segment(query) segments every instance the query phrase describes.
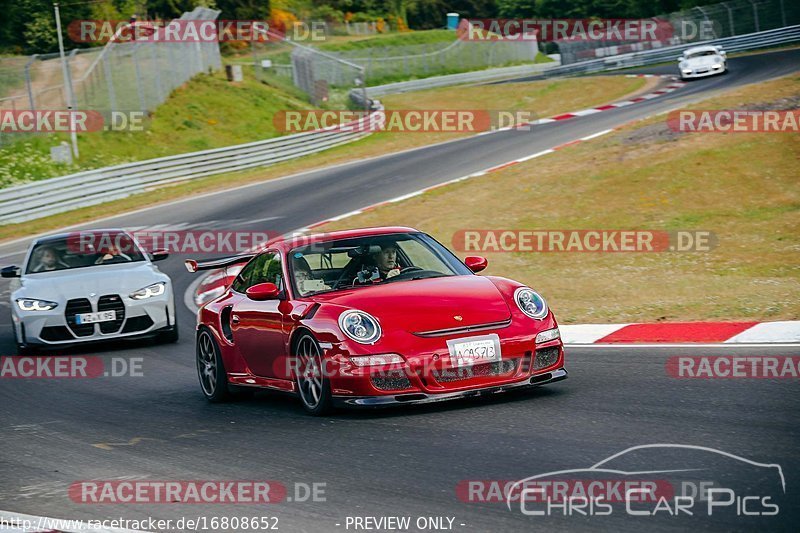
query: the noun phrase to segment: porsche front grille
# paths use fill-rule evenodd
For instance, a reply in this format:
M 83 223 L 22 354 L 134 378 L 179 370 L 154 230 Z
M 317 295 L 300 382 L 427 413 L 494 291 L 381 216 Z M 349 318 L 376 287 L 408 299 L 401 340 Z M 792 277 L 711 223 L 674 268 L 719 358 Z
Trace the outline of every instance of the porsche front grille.
M 487 363 L 466 367 L 448 369 L 439 371 L 433 375 L 439 383 L 453 382 L 478 377 L 483 377 L 498 376 L 515 372 L 518 364 L 519 359 L 510 359 L 491 363 Z
M 558 361 L 559 355 L 559 347 L 550 347 L 547 348 L 536 350 L 533 366 L 533 370 L 540 370 L 552 366 Z
M 375 374 L 371 377 L 371 381 L 374 387 L 379 390 L 401 390 L 411 388 L 411 383 L 407 376 L 401 371 L 393 371 L 382 375 Z

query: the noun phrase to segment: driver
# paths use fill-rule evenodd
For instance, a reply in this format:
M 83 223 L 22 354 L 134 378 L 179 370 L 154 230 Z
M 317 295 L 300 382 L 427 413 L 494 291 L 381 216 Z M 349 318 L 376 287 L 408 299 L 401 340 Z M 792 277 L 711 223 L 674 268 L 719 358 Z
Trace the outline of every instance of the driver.
M 32 271 L 36 273 L 58 270 L 64 268 L 69 268 L 69 265 L 62 261 L 58 252 L 55 248 L 49 246 L 41 247 L 38 263 Z
M 397 257 L 398 247 L 397 243 L 392 241 L 381 244 L 381 251 L 374 254 L 372 258 L 379 271 L 381 280 L 385 280 L 400 274 L 400 268 L 397 261 Z
M 113 244 L 108 247 L 105 253 L 101 256 L 96 259 L 95 264 L 98 265 L 110 262 L 121 261 L 131 262 L 131 257 L 121 252 L 119 248 Z

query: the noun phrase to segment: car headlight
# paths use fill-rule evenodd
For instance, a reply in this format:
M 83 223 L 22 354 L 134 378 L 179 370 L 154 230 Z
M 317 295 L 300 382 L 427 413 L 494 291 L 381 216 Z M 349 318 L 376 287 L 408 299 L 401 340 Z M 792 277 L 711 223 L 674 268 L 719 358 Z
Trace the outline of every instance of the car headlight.
M 536 335 L 535 344 L 540 344 L 561 338 L 559 328 L 554 328 L 552 329 L 543 331 Z
M 716 63 L 712 65 L 713 70 L 714 69 L 718 69 L 722 68 L 722 64 L 720 63 Z
M 354 356 L 350 357 L 350 361 L 356 366 L 360 367 L 389 365 L 396 364 L 402 364 L 406 361 L 398 354 L 377 354 L 379 355 L 359 356 Z
M 156 296 L 162 295 L 166 290 L 166 282 L 158 282 L 145 287 L 134 292 L 129 295 L 131 299 L 137 300 L 141 300 Z
M 519 287 L 514 294 L 514 299 L 521 311 L 531 318 L 540 320 L 546 317 L 548 313 L 548 307 L 543 297 L 528 287 Z
M 48 311 L 57 308 L 58 303 L 44 300 L 27 298 L 21 298 L 16 300 L 18 307 L 23 311 Z
M 339 326 L 343 333 L 353 340 L 363 344 L 374 344 L 380 337 L 382 332 L 379 324 L 375 318 L 365 312 L 356 310 L 349 310 L 344 312 L 340 315 L 338 320 Z

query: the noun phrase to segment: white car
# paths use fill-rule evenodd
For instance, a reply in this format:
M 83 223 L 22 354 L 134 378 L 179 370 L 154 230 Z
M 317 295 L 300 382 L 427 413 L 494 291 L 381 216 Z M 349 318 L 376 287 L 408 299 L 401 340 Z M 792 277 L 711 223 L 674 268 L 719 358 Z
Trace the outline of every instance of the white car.
M 12 278 L 11 301 L 12 325 L 19 354 L 30 352 L 42 347 L 54 347 L 102 340 L 143 336 L 156 336 L 167 343 L 179 340 L 171 279 L 152 263 L 168 256 L 165 251 L 147 252 L 124 230 L 94 230 L 43 237 L 33 242 L 28 250 L 23 267 L 7 266 L 0 271 L 3 278 Z
M 683 55 L 678 58 L 680 74 L 682 79 L 688 79 L 704 77 L 723 73 L 727 72 L 727 61 L 726 52 L 715 46 L 705 45 L 691 48 L 683 52 Z

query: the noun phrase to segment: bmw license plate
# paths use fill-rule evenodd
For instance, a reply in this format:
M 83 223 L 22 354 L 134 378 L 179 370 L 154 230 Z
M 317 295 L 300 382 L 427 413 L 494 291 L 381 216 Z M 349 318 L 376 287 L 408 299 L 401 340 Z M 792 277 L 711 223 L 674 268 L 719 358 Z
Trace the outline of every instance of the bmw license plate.
M 111 311 L 106 311 L 90 313 L 82 313 L 76 315 L 76 324 L 88 324 L 112 321 L 116 320 L 116 311 L 110 310 Z
M 461 339 L 448 340 L 447 342 L 452 366 L 457 367 L 473 366 L 473 365 L 501 361 L 501 353 L 499 336 L 496 334 L 478 336 Z

